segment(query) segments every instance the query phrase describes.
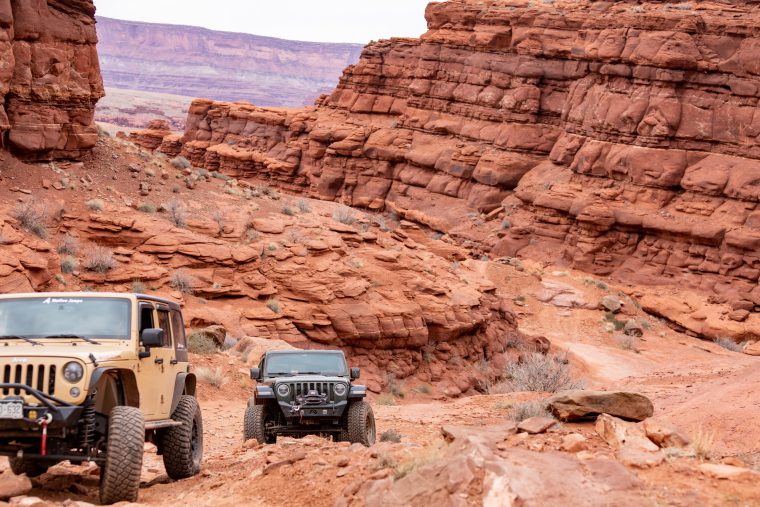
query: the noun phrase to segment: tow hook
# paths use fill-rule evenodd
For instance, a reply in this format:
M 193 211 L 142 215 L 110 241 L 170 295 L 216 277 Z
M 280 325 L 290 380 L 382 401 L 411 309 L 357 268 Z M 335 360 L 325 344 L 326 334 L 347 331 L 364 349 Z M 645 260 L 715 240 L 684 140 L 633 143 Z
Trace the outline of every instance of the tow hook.
M 47 431 L 48 423 L 52 422 L 53 418 L 52 414 L 48 412 L 44 417 L 37 419 L 36 423 L 42 426 L 41 456 L 46 456 Z

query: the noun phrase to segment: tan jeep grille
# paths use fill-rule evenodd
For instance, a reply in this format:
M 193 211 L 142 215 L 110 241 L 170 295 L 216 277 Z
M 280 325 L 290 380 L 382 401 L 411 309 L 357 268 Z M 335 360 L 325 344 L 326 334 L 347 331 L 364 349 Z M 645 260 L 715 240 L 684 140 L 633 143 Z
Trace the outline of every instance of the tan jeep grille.
M 55 395 L 56 379 L 56 366 L 41 364 L 37 365 L 33 364 L 5 365 L 3 369 L 3 383 L 14 383 L 27 385 L 47 394 L 51 395 Z M 5 395 L 13 394 L 18 395 L 27 393 L 22 393 L 20 389 L 3 388 L 1 392 Z

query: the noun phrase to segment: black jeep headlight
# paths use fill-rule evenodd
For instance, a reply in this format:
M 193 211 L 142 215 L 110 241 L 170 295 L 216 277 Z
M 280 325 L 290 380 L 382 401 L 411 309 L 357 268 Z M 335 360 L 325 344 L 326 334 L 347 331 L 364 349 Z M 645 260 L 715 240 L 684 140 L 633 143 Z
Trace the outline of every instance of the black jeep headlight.
M 290 394 L 290 388 L 288 384 L 282 383 L 276 387 L 277 394 L 282 397 L 288 397 Z
M 339 383 L 335 384 L 333 389 L 335 395 L 341 397 L 345 395 L 347 391 L 347 387 L 346 384 L 342 383 Z
M 84 373 L 84 369 L 80 363 L 72 361 L 65 364 L 63 371 L 63 376 L 65 380 L 71 383 L 75 383 L 79 382 L 82 378 Z

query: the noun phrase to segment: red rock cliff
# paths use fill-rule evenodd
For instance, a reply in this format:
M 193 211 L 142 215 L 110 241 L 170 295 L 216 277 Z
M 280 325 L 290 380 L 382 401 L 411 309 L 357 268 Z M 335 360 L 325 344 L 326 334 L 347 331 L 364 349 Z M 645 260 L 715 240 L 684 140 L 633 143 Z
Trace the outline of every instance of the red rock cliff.
M 98 99 L 104 95 L 96 51 L 95 10 L 92 0 L 0 0 L 0 131 L 4 147 L 27 159 L 74 158 L 93 147 L 97 139 L 97 130 L 93 122 L 94 107 Z
M 496 255 L 524 255 L 563 260 L 579 268 L 644 283 L 670 283 L 712 291 L 731 301 L 735 308 L 753 310 L 760 302 L 757 280 L 760 275 L 760 159 L 758 98 L 760 94 L 760 9 L 755 2 L 553 2 L 450 0 L 427 8 L 429 31 L 419 39 L 394 39 L 368 45 L 359 63 L 347 69 L 337 89 L 315 107 L 295 111 L 269 110 L 246 105 L 197 101 L 192 105 L 182 146 L 174 138 L 163 147 L 173 153 L 180 148 L 194 163 L 241 177 L 269 178 L 287 187 L 307 189 L 312 195 L 375 209 L 389 207 L 440 230 L 462 229 L 463 217 L 474 209 L 487 212 L 504 208 L 512 227 L 480 239 Z

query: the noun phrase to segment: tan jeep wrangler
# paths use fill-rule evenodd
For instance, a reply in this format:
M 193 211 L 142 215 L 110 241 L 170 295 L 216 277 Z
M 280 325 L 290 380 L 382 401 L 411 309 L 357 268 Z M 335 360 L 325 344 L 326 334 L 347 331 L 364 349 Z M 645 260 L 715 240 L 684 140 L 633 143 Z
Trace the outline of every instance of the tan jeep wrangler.
M 75 464 L 94 462 L 100 466 L 100 501 L 106 504 L 121 501 L 137 501 L 145 441 L 155 442 L 170 478 L 181 479 L 197 474 L 201 468 L 203 439 L 201 410 L 195 396 L 196 378 L 189 370 L 183 318 L 179 306 L 172 301 L 144 295 L 104 293 L 39 293 L 0 295 L 0 455 L 8 456 L 13 473 L 37 477 L 56 463 L 67 460 Z

